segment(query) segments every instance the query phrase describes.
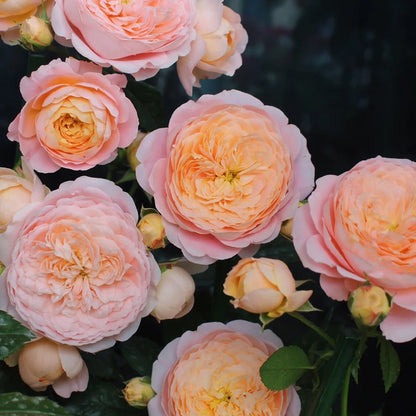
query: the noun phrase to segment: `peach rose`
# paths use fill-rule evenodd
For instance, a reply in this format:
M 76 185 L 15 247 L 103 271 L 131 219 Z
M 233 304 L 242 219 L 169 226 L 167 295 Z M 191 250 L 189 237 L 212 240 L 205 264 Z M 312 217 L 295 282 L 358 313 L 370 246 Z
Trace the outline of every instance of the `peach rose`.
M 301 407 L 299 398 L 293 386 L 281 391 L 272 391 L 266 388 L 260 379 L 259 368 L 274 351 L 283 346 L 281 341 L 270 329 L 263 332 L 260 325 L 244 321 L 234 321 L 225 325 L 218 322 L 201 324 L 194 332 L 189 331 L 171 342 L 163 349 L 153 366 L 152 375 L 152 386 L 157 394 L 148 404 L 149 416 L 230 415 L 271 416 L 299 416 Z
M 289 269 L 285 263 L 279 260 L 264 258 L 246 258 L 240 260 L 231 270 L 228 274 L 224 283 L 224 294 L 236 298 L 230 302 L 237 308 L 238 307 L 250 312 L 260 314 L 267 313 L 269 317 L 274 318 L 281 316 L 286 312 L 293 312 L 306 303 L 312 294 L 312 290 L 306 290 L 296 291 L 296 283 Z
M 56 190 L 51 192 L 42 202 L 25 207 L 16 214 L 14 220 L 0 237 L 0 260 L 7 266 L 0 283 L 6 287 L 0 289 L 0 309 L 5 310 L 37 334 L 63 344 L 77 346 L 84 350 L 93 352 L 110 347 L 118 340 L 126 340 L 137 330 L 142 316 L 146 316 L 155 306 L 156 286 L 160 277 L 160 271 L 152 256 L 148 254 L 136 226 L 138 214 L 131 197 L 110 181 L 98 178 L 80 177 L 74 181 L 65 182 Z
M 136 169 L 137 181 L 146 191 L 154 195 L 156 206 L 163 219 L 168 240 L 181 249 L 187 259 L 194 263 L 209 264 L 218 259 L 230 258 L 236 254 L 248 255 L 256 250 L 258 244 L 270 241 L 277 237 L 282 221 L 292 217 L 300 199 L 305 198 L 313 188 L 314 170 L 306 145 L 306 141 L 297 127 L 288 124 L 286 116 L 276 108 L 264 105 L 254 97 L 239 91 L 224 91 L 220 94 L 202 96 L 197 102 L 189 101 L 174 112 L 167 128 L 155 130 L 146 136 L 138 149 L 137 158 L 141 163 Z
M 12 220 L 17 211 L 32 202 L 37 202 L 42 201 L 49 191 L 49 189 L 43 185 L 26 160 L 22 158 L 22 168 L 16 171 L 8 168 L 0 168 L 0 233 L 5 231 L 6 227 Z
M 63 62 L 59 59 L 54 60 L 47 65 L 42 66 L 28 77 L 22 78 L 20 86 L 22 95 L 26 103 L 20 113 L 10 125 L 8 136 L 10 140 L 19 142 L 22 153 L 30 162 L 35 170 L 46 173 L 56 171 L 61 167 L 76 170 L 87 170 L 99 164 L 106 164 L 116 157 L 118 147 L 127 147 L 136 137 L 138 130 L 138 118 L 134 106 L 127 98 L 121 88 L 125 87 L 127 80 L 125 75 L 117 74 L 102 75 L 100 66 L 69 58 Z
M 409 160 L 377 157 L 359 163 L 351 170 L 339 176 L 329 175 L 319 179 L 315 190 L 310 197 L 308 203 L 297 210 L 294 220 L 293 234 L 294 244 L 304 266 L 321 274 L 321 285 L 330 298 L 346 301 L 350 293 L 366 281 L 385 290 L 393 299 L 392 309 L 380 326 L 386 337 L 396 342 L 406 342 L 416 337 L 416 201 L 416 163 Z
M 45 391 L 47 386 L 51 385 L 57 394 L 66 398 L 70 397 L 71 393 L 75 391 L 83 391 L 87 388 L 89 376 L 87 368 L 78 351 L 75 347 L 66 345 L 58 344 L 42 337 L 41 339 L 28 343 L 21 349 L 18 358 L 19 373 L 23 381 L 35 391 Z
M 66 46 L 71 45 L 82 55 L 96 63 L 105 66 L 112 66 L 120 72 L 132 74 L 136 80 L 142 80 L 154 76 L 160 68 L 167 68 L 176 62 L 179 56 L 183 56 L 189 53 L 191 41 L 196 37 L 194 28 L 195 20 L 195 0 L 136 0 L 114 1 L 80 0 L 56 0 L 52 13 L 51 22 L 58 41 Z
M 20 28 L 19 26 L 27 20 L 34 16 L 40 17 L 42 14 L 44 6 L 47 14 L 49 17 L 54 0 L 29 0 L 0 0 L 0 34 L 4 42 L 10 45 L 16 45 L 19 43 L 20 33 Z
M 192 95 L 192 86 L 200 87 L 200 79 L 213 79 L 218 77 L 222 74 L 232 76 L 237 68 L 241 66 L 242 62 L 241 55 L 244 51 L 248 41 L 247 33 L 241 24 L 241 20 L 239 15 L 229 8 L 223 5 L 223 0 L 197 0 L 197 21 L 196 26 L 197 36 L 191 45 L 191 50 L 189 54 L 178 59 L 177 66 L 178 76 L 188 95 Z

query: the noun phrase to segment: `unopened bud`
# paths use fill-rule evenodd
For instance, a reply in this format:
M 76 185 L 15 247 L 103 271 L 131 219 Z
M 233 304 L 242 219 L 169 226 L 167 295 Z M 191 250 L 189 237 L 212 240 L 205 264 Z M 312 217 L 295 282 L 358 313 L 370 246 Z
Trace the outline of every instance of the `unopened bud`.
M 135 171 L 136 167 L 140 164 L 136 156 L 137 150 L 144 137 L 146 136 L 146 133 L 139 131 L 136 137 L 132 143 L 127 147 L 126 152 L 127 159 L 130 166 L 133 171 Z
M 166 238 L 165 230 L 163 224 L 161 215 L 157 213 L 150 213 L 141 218 L 137 226 L 143 238 L 143 241 L 149 249 L 156 249 L 165 247 L 165 236 Z
M 280 234 L 289 239 L 292 240 L 293 222 L 293 218 L 292 218 L 283 222 L 280 230 Z M 300 207 L 306 203 L 301 201 L 300 200 L 298 207 Z
M 157 302 L 156 306 L 151 313 L 155 318 L 159 320 L 180 318 L 186 314 L 192 309 L 194 302 L 195 283 L 191 275 L 185 270 L 180 267 L 174 266 L 162 273 L 160 282 L 157 287 Z
M 20 28 L 20 39 L 24 47 L 32 51 L 38 49 L 42 49 L 48 46 L 52 43 L 53 39 L 53 34 L 49 23 L 48 23 L 43 19 L 36 16 L 33 16 L 23 22 Z
M 382 322 L 389 312 L 391 308 L 391 298 L 381 287 L 370 285 L 363 285 L 352 292 L 349 297 L 348 304 L 350 310 L 353 317 L 359 326 L 361 325 L 371 327 L 377 326 Z
M 151 386 L 149 377 L 135 377 L 128 382 L 126 386 L 122 391 L 125 399 L 131 407 L 141 408 L 146 407 L 148 403 L 155 395 L 155 393 Z

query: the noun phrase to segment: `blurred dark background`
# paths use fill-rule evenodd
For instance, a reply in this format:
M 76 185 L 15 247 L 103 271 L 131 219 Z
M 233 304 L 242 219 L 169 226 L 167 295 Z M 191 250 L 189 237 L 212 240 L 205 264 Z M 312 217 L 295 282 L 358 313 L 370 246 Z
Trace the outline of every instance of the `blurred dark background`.
M 243 65 L 233 78 L 222 77 L 217 80 L 203 82 L 203 88 L 195 92 L 194 99 L 204 93 L 215 93 L 225 89 L 239 89 L 254 95 L 266 104 L 278 107 L 299 127 L 306 138 L 316 170 L 316 177 L 331 173 L 338 174 L 349 169 L 359 161 L 378 155 L 416 160 L 416 139 L 414 123 L 416 111 L 416 32 L 415 28 L 416 2 L 412 0 L 225 0 L 225 4 L 241 14 L 243 24 L 249 35 L 249 44 L 243 56 Z M 359 386 L 351 385 L 351 415 L 415 416 L 416 412 L 412 381 L 416 372 L 416 341 L 396 346 L 402 360 L 402 372 L 399 380 L 386 396 L 383 391 L 375 345 L 370 346 L 362 362 Z M 27 52 L 19 48 L 0 44 L 0 122 L 1 166 L 13 167 L 15 145 L 6 139 L 7 127 L 20 110 L 22 103 L 18 85 L 27 70 Z M 174 67 L 163 71 L 149 82 L 162 90 L 168 115 L 188 98 L 179 83 Z M 45 181 L 50 185 L 54 180 L 57 184 L 66 178 L 67 173 L 60 171 Z

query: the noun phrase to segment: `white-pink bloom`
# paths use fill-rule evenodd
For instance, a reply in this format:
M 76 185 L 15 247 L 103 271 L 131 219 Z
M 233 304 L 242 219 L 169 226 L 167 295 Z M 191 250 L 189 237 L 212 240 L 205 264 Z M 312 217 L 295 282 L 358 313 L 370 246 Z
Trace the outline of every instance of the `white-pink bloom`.
M 0 259 L 7 267 L 1 279 L 3 287 L 0 291 L 0 308 L 10 313 L 37 334 L 63 344 L 73 345 L 88 351 L 96 351 L 110 347 L 118 340 L 126 340 L 137 330 L 142 316 L 148 315 L 155 305 L 156 286 L 160 276 L 160 271 L 153 257 L 147 252 L 137 228 L 138 213 L 131 197 L 112 182 L 97 178 L 81 177 L 73 181 L 64 183 L 39 203 L 30 205 L 20 210 L 6 231 L 0 237 Z
M 198 35 L 191 45 L 191 50 L 189 54 L 178 59 L 177 66 L 178 76 L 188 95 L 192 95 L 192 87 L 201 87 L 200 82 L 201 79 L 213 79 L 218 77 L 223 74 L 230 76 L 241 66 L 242 60 L 241 55 L 244 51 L 248 41 L 247 33 L 241 24 L 240 16 L 231 9 L 223 5 L 223 0 L 197 0 L 197 22 L 195 27 Z

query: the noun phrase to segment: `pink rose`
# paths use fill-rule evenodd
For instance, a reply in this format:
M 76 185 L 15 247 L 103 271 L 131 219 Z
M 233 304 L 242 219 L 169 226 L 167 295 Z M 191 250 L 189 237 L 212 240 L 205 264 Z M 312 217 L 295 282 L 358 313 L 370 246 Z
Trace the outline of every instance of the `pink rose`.
M 239 15 L 229 8 L 223 5 L 223 0 L 197 0 L 197 22 L 196 26 L 197 36 L 191 45 L 191 50 L 189 54 L 178 59 L 177 66 L 178 76 L 188 95 L 192 95 L 192 86 L 200 87 L 200 79 L 213 79 L 218 77 L 223 74 L 230 76 L 241 66 L 242 62 L 241 55 L 244 51 L 248 41 L 248 37 L 246 32 L 240 22 L 241 20 Z
M 260 379 L 259 368 L 275 350 L 283 346 L 281 340 L 270 330 L 263 331 L 260 325 L 245 321 L 233 321 L 225 325 L 218 322 L 201 324 L 196 331 L 188 331 L 168 344 L 162 351 L 153 366 L 152 375 L 152 386 L 157 394 L 148 404 L 149 416 L 183 416 L 208 414 L 204 409 L 210 409 L 209 414 L 221 415 L 237 414 L 255 416 L 299 416 L 301 407 L 300 401 L 294 386 L 281 391 L 272 391 L 266 388 Z
M 386 337 L 396 342 L 406 342 L 416 337 L 416 199 L 416 163 L 408 160 L 378 157 L 360 162 L 351 170 L 339 176 L 329 175 L 319 179 L 315 190 L 310 197 L 308 203 L 297 210 L 294 220 L 293 234 L 294 244 L 304 266 L 321 274 L 321 285 L 329 297 L 338 300 L 346 300 L 351 292 L 368 280 L 372 284 L 385 290 L 393 299 L 393 306 L 386 318 L 381 324 L 381 329 Z
M 6 232 L 0 235 L 0 259 L 7 267 L 0 281 L 4 288 L 0 288 L 0 308 L 14 316 L 39 336 L 44 336 L 59 343 L 72 345 L 91 352 L 110 347 L 118 340 L 126 340 L 137 330 L 141 317 L 149 314 L 156 304 L 156 286 L 160 277 L 160 271 L 152 256 L 147 253 L 136 226 L 138 214 L 131 197 L 110 181 L 98 178 L 80 177 L 74 181 L 65 182 L 56 190 L 51 192 L 42 202 L 29 205 L 18 212 Z
M 127 98 L 121 88 L 125 87 L 127 80 L 125 75 L 118 74 L 102 75 L 100 66 L 69 58 L 64 62 L 57 59 L 33 72 L 30 77 L 23 77 L 20 86 L 22 95 L 26 103 L 20 113 L 10 125 L 8 136 L 10 140 L 19 142 L 22 153 L 30 162 L 35 170 L 46 173 L 56 171 L 61 167 L 76 170 L 87 170 L 99 164 L 106 164 L 116 157 L 118 147 L 127 147 L 136 137 L 138 130 L 138 119 L 134 106 Z
M 120 72 L 132 74 L 136 80 L 142 80 L 154 76 L 160 68 L 167 68 L 176 62 L 179 56 L 183 56 L 189 53 L 191 41 L 195 38 L 195 0 L 181 0 L 177 1 L 167 0 L 134 0 L 113 2 L 90 0 L 57 0 L 52 13 L 51 22 L 58 41 L 66 46 L 71 45 L 82 55 L 96 63 L 105 66 L 112 66 Z
M 194 263 L 209 264 L 218 259 L 229 258 L 239 253 L 246 256 L 255 251 L 258 244 L 268 242 L 277 237 L 282 221 L 292 217 L 300 200 L 306 197 L 313 188 L 314 170 L 306 145 L 306 141 L 297 127 L 288 124 L 287 117 L 277 108 L 265 105 L 250 95 L 237 91 L 224 91 L 220 94 L 203 96 L 196 102 L 191 101 L 179 107 L 173 114 L 167 128 L 159 129 L 147 135 L 138 149 L 137 158 L 141 163 L 136 169 L 138 182 L 146 191 L 154 195 L 156 206 L 163 219 L 168 240 L 181 249 L 187 259 Z

